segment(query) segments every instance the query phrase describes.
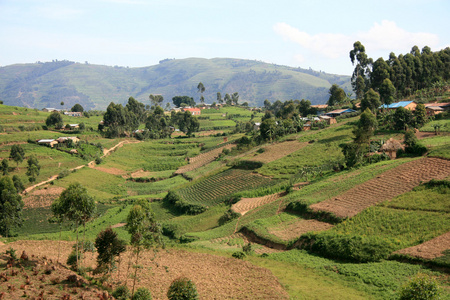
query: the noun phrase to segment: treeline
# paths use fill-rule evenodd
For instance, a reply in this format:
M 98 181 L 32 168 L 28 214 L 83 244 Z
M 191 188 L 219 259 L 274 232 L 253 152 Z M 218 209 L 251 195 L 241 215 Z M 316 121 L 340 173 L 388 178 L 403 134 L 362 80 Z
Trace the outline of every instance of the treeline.
M 350 52 L 350 58 L 352 63 L 355 67 L 351 80 L 352 86 L 357 98 L 361 99 L 366 92 L 371 88 L 379 93 L 382 98 L 384 93 L 393 94 L 398 98 L 407 97 L 414 94 L 417 91 L 431 87 L 434 84 L 450 80 L 450 48 L 448 47 L 437 52 L 432 52 L 429 46 L 423 47 L 421 51 L 417 46 L 412 47 L 410 53 L 397 55 L 391 52 L 387 61 L 380 57 L 375 61 L 366 54 L 364 46 L 357 40 Z
M 131 97 L 126 105 L 110 103 L 104 115 L 103 124 L 99 125 L 99 130 L 105 132 L 106 136 L 111 137 L 130 136 L 133 131 L 138 139 L 143 139 L 150 138 L 154 139 L 170 137 L 171 133 L 177 128 L 189 136 L 193 133 L 199 130 L 199 121 L 189 111 L 183 112 L 176 112 L 172 111 L 170 115 L 165 114 L 164 110 L 160 106 L 156 105 L 151 107 L 147 106 Z M 141 124 L 145 124 L 145 130 L 138 130 Z

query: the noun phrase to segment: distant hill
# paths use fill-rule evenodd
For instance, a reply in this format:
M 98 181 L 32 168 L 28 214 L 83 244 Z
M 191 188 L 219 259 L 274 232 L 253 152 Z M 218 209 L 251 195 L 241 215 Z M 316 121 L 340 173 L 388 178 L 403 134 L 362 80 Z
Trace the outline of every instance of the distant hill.
M 49 107 L 62 108 L 60 103 L 64 101 L 64 108 L 69 108 L 78 102 L 86 109 L 98 109 L 105 110 L 110 102 L 125 103 L 130 96 L 149 105 L 148 94 L 162 94 L 165 100 L 163 105 L 177 95 L 187 95 L 199 102 L 198 83 L 202 82 L 206 89 L 204 95 L 206 104 L 216 101 L 216 92 L 221 92 L 222 96 L 236 92 L 240 94 L 239 103 L 247 102 L 253 106 L 261 106 L 266 98 L 272 102 L 277 100 L 308 99 L 314 104 L 325 103 L 328 99 L 328 90 L 334 82 L 350 92 L 350 77 L 285 66 L 270 64 L 258 61 L 226 58 L 205 59 L 199 58 L 190 58 L 186 59 L 164 59 L 157 65 L 139 68 L 115 67 L 77 63 L 69 61 L 57 61 L 42 63 L 9 65 L 0 68 L 0 100 L 9 105 L 39 108 Z

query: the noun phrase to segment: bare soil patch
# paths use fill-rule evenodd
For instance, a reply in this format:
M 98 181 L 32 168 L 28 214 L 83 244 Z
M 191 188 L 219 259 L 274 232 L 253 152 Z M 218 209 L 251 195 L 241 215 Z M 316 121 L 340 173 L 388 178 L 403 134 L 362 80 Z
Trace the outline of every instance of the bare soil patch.
M 196 136 L 209 136 L 219 134 L 221 134 L 225 131 L 219 130 L 210 130 L 208 131 L 203 131 L 196 133 Z
M 59 197 L 61 193 L 65 190 L 63 187 L 48 187 L 40 190 L 35 190 L 31 193 L 23 197 L 24 207 L 27 208 L 50 207 L 53 201 Z
M 183 174 L 190 171 L 194 170 L 207 164 L 215 160 L 223 150 L 224 149 L 230 149 L 236 146 L 232 144 L 229 144 L 222 147 L 217 148 L 207 152 L 203 153 L 191 158 L 189 158 L 189 164 L 181 167 L 174 173 L 177 174 Z
M 432 179 L 443 179 L 450 175 L 450 160 L 435 158 L 423 158 L 405 163 L 393 169 L 386 171 L 377 177 L 357 186 L 338 196 L 310 206 L 314 211 L 325 211 L 330 212 L 341 218 L 352 217 L 368 207 L 372 206 L 395 197 L 411 190 L 422 182 L 426 182 Z
M 419 132 L 421 131 L 415 133 L 416 136 L 419 140 L 422 139 L 430 137 L 435 136 L 435 133 L 433 132 Z
M 410 255 L 411 256 L 430 260 L 445 255 L 441 252 L 450 249 L 450 231 L 444 234 L 433 239 L 416 246 L 411 247 L 400 250 L 394 253 Z
M 97 166 L 96 166 L 93 168 L 99 171 L 114 175 L 122 176 L 126 176 L 127 174 L 124 170 L 116 168 L 109 168 Z
M 149 178 L 154 177 L 155 173 L 153 172 L 145 171 L 141 169 L 141 170 L 135 172 L 131 174 L 131 177 L 134 178 Z
M 309 144 L 306 142 L 301 143 L 297 141 L 288 141 L 279 143 L 275 144 L 272 144 L 263 148 L 266 151 L 249 159 L 251 161 L 257 161 L 267 163 L 274 161 L 292 153 L 304 147 Z
M 289 299 L 288 295 L 276 278 L 269 270 L 255 266 L 246 261 L 207 254 L 190 252 L 182 250 L 160 250 L 153 262 L 154 252 L 145 252 L 140 261 L 142 268 L 138 274 L 139 280 L 137 287 L 145 287 L 151 290 L 153 299 L 167 299 L 166 294 L 172 281 L 181 276 L 186 276 L 196 284 L 201 299 Z M 57 241 L 18 241 L 0 247 L 0 253 L 11 247 L 17 249 L 19 254 L 23 251 L 56 260 L 58 245 Z M 61 257 L 65 260 L 68 256 L 73 243 L 67 242 L 61 242 Z M 88 253 L 85 260 L 84 266 L 95 266 L 95 256 Z M 125 280 L 126 262 L 130 253 L 126 253 L 121 266 L 121 280 Z M 113 273 L 113 288 L 117 285 L 117 273 Z M 132 280 L 128 278 L 128 285 L 131 286 Z
M 291 224 L 283 226 L 279 226 L 276 228 L 269 229 L 269 233 L 270 233 L 286 241 L 294 239 L 299 237 L 303 234 L 313 231 L 320 231 L 327 230 L 333 227 L 333 225 L 313 219 L 307 220 L 299 220 Z
M 267 195 L 262 197 L 248 198 L 243 198 L 239 201 L 236 203 L 232 205 L 231 210 L 242 215 L 244 215 L 249 211 L 256 208 L 261 206 L 275 201 L 286 194 L 284 192 L 276 193 L 276 194 Z

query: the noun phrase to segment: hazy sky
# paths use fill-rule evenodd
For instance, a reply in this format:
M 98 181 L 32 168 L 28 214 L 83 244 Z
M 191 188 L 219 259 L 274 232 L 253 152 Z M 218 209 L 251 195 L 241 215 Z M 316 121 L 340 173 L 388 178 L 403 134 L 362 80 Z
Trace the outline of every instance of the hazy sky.
M 415 44 L 421 49 L 427 44 L 433 52 L 450 46 L 450 0 L 444 0 L 331 0 L 275 0 L 116 0 L 0 0 L 0 66 L 13 64 L 67 59 L 75 62 L 136 67 L 153 65 L 166 58 L 177 58 L 200 57 L 204 58 L 225 57 L 250 59 L 283 65 L 321 70 L 330 73 L 351 75 L 353 67 L 348 56 L 353 44 L 357 39 L 365 46 L 368 56 L 376 59 L 380 57 L 387 58 L 390 52 L 406 55 Z

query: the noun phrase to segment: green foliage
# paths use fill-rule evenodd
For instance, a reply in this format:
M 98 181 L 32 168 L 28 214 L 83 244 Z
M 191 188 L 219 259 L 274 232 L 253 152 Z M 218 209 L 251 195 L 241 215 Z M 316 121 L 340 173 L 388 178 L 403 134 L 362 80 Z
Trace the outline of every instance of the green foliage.
M 237 259 L 241 259 L 241 260 L 245 258 L 246 256 L 247 255 L 243 252 L 241 251 L 237 251 L 233 253 L 232 256 L 233 257 Z
M 373 112 L 376 112 L 379 107 L 380 107 L 381 103 L 379 94 L 372 89 L 370 89 L 364 94 L 364 98 L 361 101 L 361 110 L 364 111 L 368 109 Z
M 435 279 L 426 274 L 418 274 L 415 278 L 411 279 L 401 290 L 399 300 L 431 300 L 440 298 L 441 290 L 438 284 Z
M 147 288 L 141 287 L 140 289 L 139 287 L 133 295 L 132 298 L 134 300 L 151 300 L 152 298 L 151 293 Z
M 383 259 L 387 259 L 392 252 L 396 249 L 395 243 L 375 236 L 366 236 L 343 234 L 322 233 L 320 234 L 309 234 L 303 235 L 301 239 L 303 244 L 312 246 L 307 247 L 314 252 L 329 258 L 352 261 L 362 263 L 379 261 Z
M 111 228 L 107 228 L 99 233 L 95 241 L 95 246 L 97 250 L 98 254 L 97 259 L 97 268 L 102 269 L 106 266 L 108 273 L 112 273 L 111 272 L 115 265 L 115 257 L 120 256 L 121 253 L 125 252 L 126 249 L 124 241 L 119 239 L 117 235 Z
M 343 104 L 346 99 L 346 96 L 345 91 L 336 84 L 334 84 L 330 87 L 329 92 L 330 96 L 327 102 L 328 105 L 331 106 L 342 104 Z M 304 114 L 301 115 L 305 116 Z
M 185 201 L 175 192 L 173 191 L 169 191 L 168 193 L 163 200 L 163 201 L 169 205 L 173 206 L 173 208 L 181 213 L 193 215 L 199 214 L 205 211 L 206 207 L 202 205 L 196 204 L 192 204 Z
M 17 165 L 23 161 L 25 154 L 24 150 L 23 149 L 20 145 L 12 145 L 9 156 L 9 158 L 15 161 Z
M 60 113 L 55 111 L 49 115 L 45 121 L 46 126 L 49 127 L 54 126 L 52 127 L 58 128 L 62 128 L 63 126 L 63 119 Z
M 71 112 L 83 112 L 84 110 L 84 109 L 80 104 L 76 103 L 71 109 Z
M 188 96 L 176 96 L 172 98 L 172 100 L 173 104 L 177 107 L 181 107 L 183 103 L 185 106 L 189 106 L 194 107 L 196 103 L 195 102 L 193 98 Z
M 22 200 L 22 197 L 18 194 L 13 181 L 9 176 L 5 176 L 0 179 L 0 235 L 8 237 L 12 235 L 12 230 L 17 227 L 21 226 L 23 222 L 22 211 L 24 204 Z
M 199 296 L 195 285 L 192 281 L 185 277 L 181 277 L 176 279 L 171 283 L 171 284 L 167 293 L 167 296 L 169 300 L 198 300 Z
M 127 300 L 131 297 L 130 292 L 127 286 L 125 285 L 120 285 L 113 291 L 112 296 L 118 300 Z

